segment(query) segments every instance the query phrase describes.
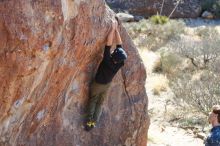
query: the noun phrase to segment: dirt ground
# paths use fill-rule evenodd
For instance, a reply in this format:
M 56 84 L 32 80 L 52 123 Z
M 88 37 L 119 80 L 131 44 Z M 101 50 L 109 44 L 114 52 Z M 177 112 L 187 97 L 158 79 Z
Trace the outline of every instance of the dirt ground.
M 190 131 L 184 130 L 184 129 L 173 126 L 173 124 L 169 122 L 169 118 L 165 116 L 169 115 L 169 112 L 175 112 L 175 107 L 172 103 L 172 92 L 168 88 L 166 92 L 162 92 L 160 93 L 162 94 L 158 95 L 153 94 L 152 86 L 152 82 L 158 82 L 153 80 L 156 78 L 157 74 L 153 74 L 151 71 L 153 65 L 157 58 L 157 55 L 153 52 L 143 51 L 140 53 L 143 59 L 145 65 L 147 69 L 147 76 L 146 87 L 147 93 L 149 100 L 149 112 L 151 120 L 151 124 L 148 133 L 149 131 L 148 138 L 148 146 L 203 146 L 203 140 L 195 137 L 195 135 Z

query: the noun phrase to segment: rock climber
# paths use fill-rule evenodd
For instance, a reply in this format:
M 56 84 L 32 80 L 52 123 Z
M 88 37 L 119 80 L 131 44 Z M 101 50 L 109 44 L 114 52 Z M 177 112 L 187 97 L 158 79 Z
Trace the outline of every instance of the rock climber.
M 106 98 L 108 89 L 109 89 L 111 82 L 113 78 L 121 67 L 124 65 L 124 62 L 128 56 L 122 47 L 122 42 L 118 29 L 118 21 L 114 20 L 112 24 L 110 32 L 107 37 L 107 42 L 105 47 L 104 52 L 103 58 L 98 68 L 97 72 L 93 81 L 91 85 L 90 92 L 90 96 L 88 105 L 87 110 L 87 116 L 86 120 L 85 129 L 87 131 L 89 131 L 95 127 L 101 115 L 102 111 L 101 107 L 105 98 Z M 115 37 L 116 45 L 116 49 L 111 54 L 110 50 L 113 44 L 114 39 Z

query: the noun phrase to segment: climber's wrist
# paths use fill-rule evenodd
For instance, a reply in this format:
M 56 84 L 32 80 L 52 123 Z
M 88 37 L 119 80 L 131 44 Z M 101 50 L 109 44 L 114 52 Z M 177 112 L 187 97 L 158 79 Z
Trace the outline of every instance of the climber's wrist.
M 118 44 L 117 43 L 116 48 L 122 48 L 122 44 Z

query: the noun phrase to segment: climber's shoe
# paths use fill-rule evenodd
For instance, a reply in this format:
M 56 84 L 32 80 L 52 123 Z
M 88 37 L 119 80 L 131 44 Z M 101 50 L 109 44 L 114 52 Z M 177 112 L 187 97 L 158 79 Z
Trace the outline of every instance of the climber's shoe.
M 85 130 L 88 131 L 89 131 L 96 127 L 96 122 L 91 120 L 89 121 L 87 121 L 85 126 Z

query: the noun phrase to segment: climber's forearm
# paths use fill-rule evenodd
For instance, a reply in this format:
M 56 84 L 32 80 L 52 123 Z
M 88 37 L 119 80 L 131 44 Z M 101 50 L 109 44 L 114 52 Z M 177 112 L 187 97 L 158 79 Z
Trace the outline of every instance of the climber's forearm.
M 116 38 L 116 44 L 118 45 L 122 45 L 122 42 L 120 34 L 117 28 L 116 30 L 116 34 L 115 32 Z
M 107 37 L 107 41 L 106 46 L 112 46 L 113 44 L 113 40 L 115 33 L 115 27 L 113 26 L 110 32 Z

